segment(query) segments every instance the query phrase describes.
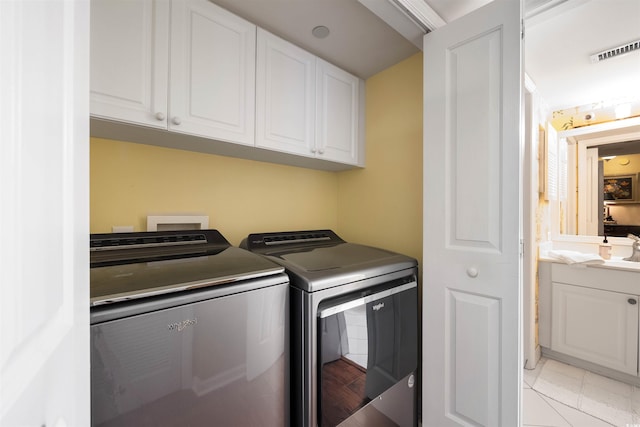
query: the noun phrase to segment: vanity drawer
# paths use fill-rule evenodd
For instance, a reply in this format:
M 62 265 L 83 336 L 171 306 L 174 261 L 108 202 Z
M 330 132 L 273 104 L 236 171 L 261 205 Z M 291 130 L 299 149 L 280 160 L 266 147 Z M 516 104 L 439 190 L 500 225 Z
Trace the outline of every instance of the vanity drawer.
M 605 268 L 597 266 L 571 265 L 552 263 L 551 268 L 551 281 L 554 282 L 624 293 L 636 295 L 640 295 L 640 272 L 619 270 L 615 269 Z

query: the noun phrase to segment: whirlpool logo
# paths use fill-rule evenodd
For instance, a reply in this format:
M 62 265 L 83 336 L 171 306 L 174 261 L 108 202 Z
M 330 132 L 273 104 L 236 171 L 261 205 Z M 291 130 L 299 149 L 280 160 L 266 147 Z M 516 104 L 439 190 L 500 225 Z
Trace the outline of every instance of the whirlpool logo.
M 193 318 L 195 319 L 186 319 L 180 322 L 175 322 L 168 325 L 168 329 L 171 331 L 176 331 L 180 332 L 189 327 L 193 326 L 197 324 L 197 318 Z
M 383 308 L 384 308 L 385 304 L 382 302 L 377 304 L 372 307 L 374 311 L 378 311 Z

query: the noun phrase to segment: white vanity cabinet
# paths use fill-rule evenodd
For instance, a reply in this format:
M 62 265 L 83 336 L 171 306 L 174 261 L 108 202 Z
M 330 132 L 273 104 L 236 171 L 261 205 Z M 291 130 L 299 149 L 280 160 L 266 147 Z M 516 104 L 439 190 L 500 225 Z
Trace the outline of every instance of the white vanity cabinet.
M 256 146 L 289 153 L 347 164 L 362 165 L 363 147 L 363 104 L 364 83 L 357 77 L 264 30 L 258 29 L 257 42 L 256 98 L 257 106 L 256 129 Z
M 255 78 L 255 26 L 206 0 L 147 0 L 135 1 L 92 0 L 91 8 L 91 115 L 98 117 L 165 129 L 230 142 L 254 145 Z
M 573 266 L 552 262 L 539 262 L 539 341 L 544 353 L 548 356 L 623 380 L 640 384 L 638 373 L 638 355 L 640 306 L 640 271 L 621 270 L 599 266 Z
M 551 349 L 558 352 L 633 375 L 637 375 L 638 349 L 638 296 L 586 287 L 553 282 L 552 287 L 552 334 Z

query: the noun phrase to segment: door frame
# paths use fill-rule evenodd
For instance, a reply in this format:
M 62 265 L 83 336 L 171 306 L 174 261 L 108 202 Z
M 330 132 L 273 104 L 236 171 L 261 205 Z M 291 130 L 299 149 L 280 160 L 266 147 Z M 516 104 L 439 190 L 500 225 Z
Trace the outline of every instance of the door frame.
M 523 250 L 522 311 L 523 329 L 522 333 L 523 351 L 522 366 L 526 369 L 534 369 L 541 356 L 541 350 L 536 338 L 537 325 L 536 321 L 537 307 L 536 295 L 537 281 L 537 251 L 536 228 L 536 215 L 538 203 L 539 176 L 540 166 L 537 154 L 540 146 L 539 117 L 536 88 L 535 84 L 525 72 L 524 96 L 524 138 L 522 195 L 523 199 L 523 216 L 522 220 L 523 234 Z

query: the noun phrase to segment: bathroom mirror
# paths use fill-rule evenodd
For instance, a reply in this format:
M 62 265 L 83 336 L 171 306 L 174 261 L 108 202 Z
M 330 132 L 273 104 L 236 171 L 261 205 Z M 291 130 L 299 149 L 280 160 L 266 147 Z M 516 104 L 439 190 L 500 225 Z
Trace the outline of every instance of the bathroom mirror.
M 567 185 L 567 194 L 576 194 L 575 201 L 567 200 L 566 217 L 576 220 L 568 220 L 564 229 L 566 235 L 582 235 L 593 236 L 606 234 L 612 236 L 624 237 L 630 232 L 636 234 L 640 228 L 640 190 L 639 186 L 640 170 L 640 118 L 632 118 L 569 130 L 558 133 L 559 142 L 566 143 L 569 154 L 567 163 L 568 177 L 575 176 L 575 180 L 569 179 L 562 185 Z

